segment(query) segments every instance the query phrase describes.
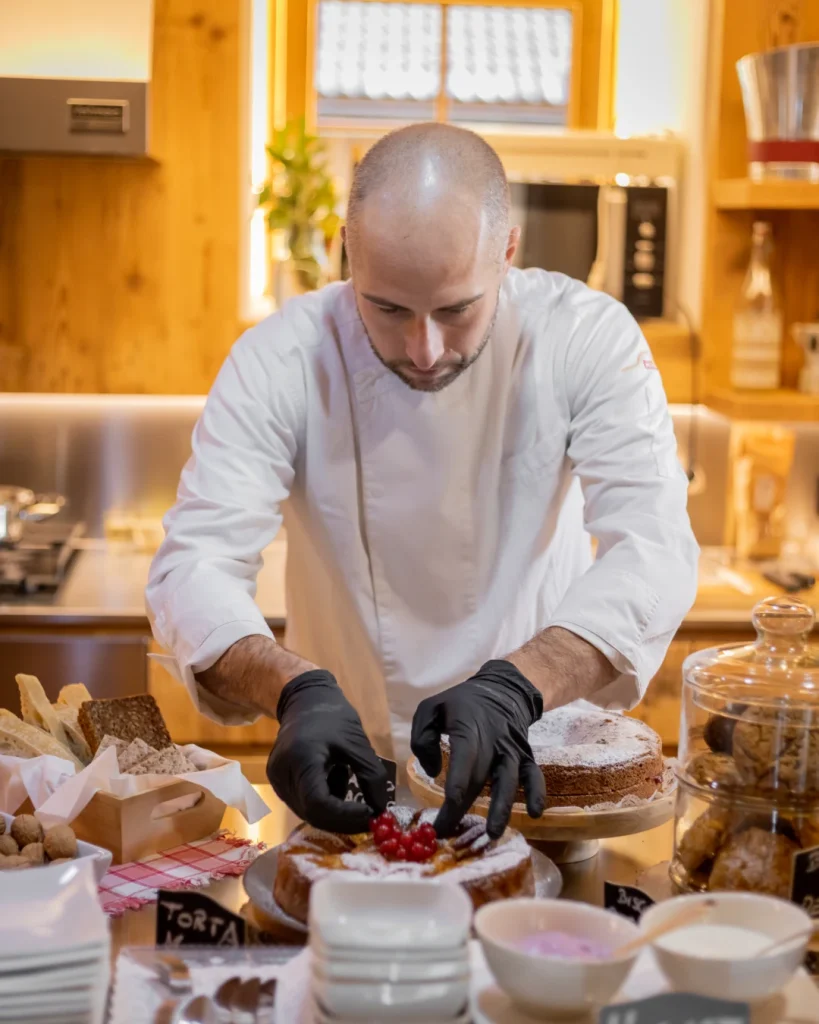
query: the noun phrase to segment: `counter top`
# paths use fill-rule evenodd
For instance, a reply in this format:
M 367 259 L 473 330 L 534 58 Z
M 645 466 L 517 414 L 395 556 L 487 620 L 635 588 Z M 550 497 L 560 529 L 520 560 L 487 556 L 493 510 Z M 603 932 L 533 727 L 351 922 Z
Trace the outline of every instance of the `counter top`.
M 144 604 L 144 590 L 152 558 L 150 553 L 138 551 L 126 544 L 85 540 L 57 597 L 47 603 L 23 600 L 0 604 L 0 627 L 57 625 L 64 626 L 117 626 L 125 628 L 148 628 Z M 735 574 L 731 582 L 713 549 L 705 549 L 700 563 L 700 582 L 696 602 L 681 626 L 681 632 L 751 629 L 751 610 L 759 600 L 776 592 L 778 588 L 764 580 L 758 572 L 749 567 L 733 568 Z M 284 576 L 287 547 L 285 536 L 280 536 L 264 552 L 264 565 L 258 577 L 257 603 L 271 628 L 284 628 L 286 616 Z M 799 595 L 819 612 L 819 587 Z M 736 586 L 742 582 L 744 590 Z

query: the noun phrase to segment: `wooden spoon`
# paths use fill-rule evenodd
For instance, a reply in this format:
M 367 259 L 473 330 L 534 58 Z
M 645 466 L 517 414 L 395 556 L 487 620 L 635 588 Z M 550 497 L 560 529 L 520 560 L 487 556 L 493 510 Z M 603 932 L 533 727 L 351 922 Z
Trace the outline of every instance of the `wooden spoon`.
M 716 906 L 716 900 L 711 899 L 692 904 L 680 908 L 679 912 L 633 940 L 615 949 L 611 955 L 615 959 L 627 956 L 651 944 L 658 938 L 667 933 L 692 924 L 699 920 Z

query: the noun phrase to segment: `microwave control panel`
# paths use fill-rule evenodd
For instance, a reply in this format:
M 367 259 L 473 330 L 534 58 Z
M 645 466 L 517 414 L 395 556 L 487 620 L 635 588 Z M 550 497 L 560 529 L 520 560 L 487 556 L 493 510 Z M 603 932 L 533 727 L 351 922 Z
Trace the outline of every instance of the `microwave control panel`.
M 663 317 L 665 292 L 664 288 L 668 191 L 662 187 L 628 187 L 626 191 L 626 210 L 623 297 L 623 302 L 637 319 Z

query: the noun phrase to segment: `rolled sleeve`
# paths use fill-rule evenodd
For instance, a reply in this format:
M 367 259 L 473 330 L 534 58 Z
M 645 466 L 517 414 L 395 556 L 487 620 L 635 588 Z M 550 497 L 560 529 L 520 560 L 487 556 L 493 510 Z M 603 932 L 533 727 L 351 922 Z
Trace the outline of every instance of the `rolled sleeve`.
M 166 536 L 153 562 L 146 591 L 146 605 L 155 638 L 169 653 L 162 662 L 187 688 L 197 709 L 223 724 L 247 724 L 259 717 L 255 712 L 228 702 L 200 687 L 194 676 L 213 665 L 233 644 L 249 635 L 274 637 L 255 601 L 257 575 L 262 563 L 262 553 L 281 527 L 280 505 L 289 495 L 301 426 L 298 375 L 270 346 L 271 323 L 240 338 L 220 372 L 193 433 L 192 455 L 181 476 L 176 505 L 165 517 Z
M 660 377 L 639 327 L 622 305 L 605 299 L 602 314 L 594 318 L 592 330 L 577 330 L 568 347 L 564 374 L 570 410 L 568 455 L 583 489 L 585 527 L 598 541 L 596 562 L 570 586 L 549 623 L 575 632 L 602 652 L 619 672 L 617 678 L 588 700 L 608 710 L 626 709 L 636 705 L 661 664 L 673 636 L 696 596 L 698 549 L 687 514 L 687 480 L 678 460 L 672 423 Z

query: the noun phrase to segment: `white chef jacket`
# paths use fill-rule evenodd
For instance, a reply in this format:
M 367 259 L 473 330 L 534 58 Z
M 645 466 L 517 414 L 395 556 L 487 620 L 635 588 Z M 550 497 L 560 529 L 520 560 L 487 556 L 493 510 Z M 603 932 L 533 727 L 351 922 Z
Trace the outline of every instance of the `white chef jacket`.
M 601 650 L 617 669 L 617 677 L 591 699 L 603 709 L 625 709 L 638 702 L 695 594 L 698 550 L 686 511 L 687 487 L 659 374 L 637 323 L 620 303 L 562 274 L 511 269 L 503 281 L 492 338 L 474 364 L 442 392 L 412 390 L 375 357 L 358 315 L 352 285 L 339 282 L 297 299 L 241 336 L 216 379 L 193 435 L 193 453 L 181 476 L 177 503 L 165 518 L 166 535 L 151 569 L 146 601 L 156 639 L 173 653 L 176 671 L 199 709 L 219 721 L 240 725 L 254 718 L 199 687 L 193 674 L 211 666 L 235 641 L 252 634 L 272 635 L 253 597 L 262 554 L 285 520 L 288 540 L 286 645 L 335 674 L 381 756 L 406 758 L 412 717 L 420 700 L 468 678 L 485 660 L 505 656 L 550 624 L 570 630 Z M 593 562 L 590 535 L 599 542 Z

